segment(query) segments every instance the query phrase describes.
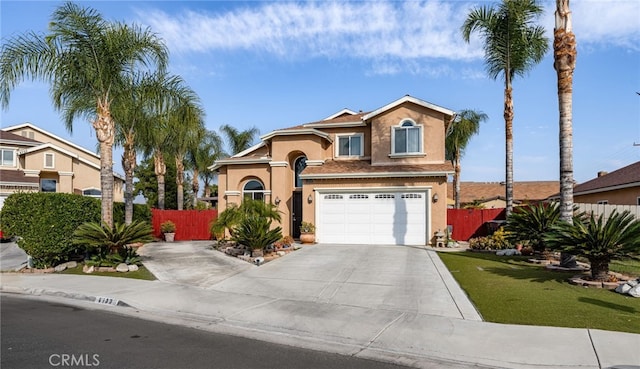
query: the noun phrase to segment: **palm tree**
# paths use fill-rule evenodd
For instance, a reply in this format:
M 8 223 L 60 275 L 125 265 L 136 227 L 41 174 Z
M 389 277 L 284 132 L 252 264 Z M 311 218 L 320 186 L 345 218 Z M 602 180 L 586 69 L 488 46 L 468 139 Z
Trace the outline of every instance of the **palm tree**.
M 69 1 L 54 11 L 47 36 L 32 32 L 10 38 L 2 46 L 0 58 L 0 98 L 4 107 L 8 107 L 11 89 L 26 78 L 40 80 L 50 83 L 54 109 L 62 111 L 66 127 L 71 132 L 74 119 L 82 117 L 91 120 L 99 143 L 102 208 L 101 215 L 103 222 L 109 225 L 113 225 L 113 162 L 112 151 L 115 135 L 115 123 L 111 114 L 114 92 L 122 88 L 123 78 L 141 67 L 156 66 L 164 70 L 168 57 L 168 52 L 162 41 L 147 29 L 120 23 L 107 22 L 95 9 L 83 8 Z
M 191 147 L 187 158 L 193 168 L 192 189 L 194 196 L 194 209 L 197 205 L 197 195 L 200 188 L 200 184 L 199 180 L 202 179 L 204 185 L 205 197 L 209 197 L 209 187 L 212 181 L 215 177 L 215 173 L 208 168 L 216 161 L 225 155 L 222 150 L 222 141 L 218 134 L 213 131 L 205 130 L 204 134 L 198 145 Z
M 165 183 L 166 167 L 165 156 L 170 152 L 183 118 L 190 113 L 188 107 L 184 104 L 192 98 L 197 99 L 194 92 L 187 86 L 182 78 L 178 76 L 172 76 L 165 73 L 158 73 L 153 77 L 148 86 L 150 93 L 147 97 L 147 107 L 151 124 L 145 124 L 140 133 L 141 144 L 145 158 L 154 157 L 154 169 L 158 184 L 158 209 L 165 209 Z
M 461 167 L 460 162 L 466 147 L 471 137 L 479 132 L 480 123 L 488 119 L 487 115 L 481 112 L 477 112 L 472 110 L 463 110 L 458 114 L 453 122 L 449 127 L 445 143 L 446 153 L 447 159 L 451 161 L 454 166 L 454 174 L 453 181 L 455 205 L 456 210 L 460 208 L 460 177 Z
M 574 184 L 572 150 L 572 82 L 577 53 L 575 36 L 572 30 L 571 13 L 569 7 L 569 0 L 556 0 L 554 39 L 554 67 L 557 73 L 558 85 L 559 117 L 560 177 L 560 219 L 571 224 L 573 209 L 573 188 Z M 561 253 L 561 265 L 567 267 L 573 267 L 577 265 L 575 258 L 571 254 Z
M 256 137 L 259 133 L 259 129 L 255 127 L 242 131 L 240 131 L 235 128 L 228 125 L 223 125 L 219 128 L 227 139 L 230 151 L 231 151 L 232 155 L 239 153 L 251 147 Z
M 507 215 L 511 213 L 513 208 L 513 120 L 514 114 L 512 92 L 512 81 L 517 74 L 522 76 L 542 60 L 549 47 L 548 40 L 544 34 L 544 28 L 533 23 L 543 12 L 543 8 L 534 0 L 503 0 L 496 8 L 486 5 L 472 9 L 461 28 L 464 40 L 469 43 L 472 32 L 479 32 L 484 40 L 485 64 L 490 78 L 497 79 L 501 74 L 504 79 L 504 106 L 506 161 L 506 209 Z
M 174 119 L 170 120 L 171 126 L 172 138 L 168 150 L 173 154 L 176 165 L 177 203 L 178 210 L 184 210 L 184 183 L 185 161 L 188 152 L 194 147 L 198 145 L 204 134 L 204 111 L 201 107 L 197 95 L 191 91 L 182 96 L 182 100 L 181 104 L 177 110 Z M 197 194 L 193 197 L 197 199 Z
M 587 257 L 591 265 L 591 272 L 593 280 L 605 281 L 608 277 L 610 260 L 639 256 L 640 252 L 640 222 L 628 210 L 620 213 L 614 210 L 606 220 L 604 215 L 599 216 L 592 214 L 588 217 L 584 217 L 580 220 L 576 219 L 571 223 L 562 221 L 557 223 L 545 236 L 545 242 L 548 247 L 575 255 Z

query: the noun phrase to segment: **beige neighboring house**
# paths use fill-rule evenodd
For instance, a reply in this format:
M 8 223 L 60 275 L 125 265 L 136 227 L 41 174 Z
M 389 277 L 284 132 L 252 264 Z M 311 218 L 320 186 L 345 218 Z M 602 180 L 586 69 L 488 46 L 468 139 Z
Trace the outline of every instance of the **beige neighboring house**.
M 493 208 L 506 208 L 505 185 L 503 182 L 460 182 L 460 199 L 461 207 L 470 206 L 480 207 L 488 209 Z M 519 181 L 514 183 L 514 205 L 521 205 L 535 203 L 547 200 L 551 196 L 558 193 L 559 185 L 559 181 Z M 452 183 L 448 183 L 448 190 L 449 198 L 447 201 L 450 207 L 453 207 L 454 201 L 454 193 Z
M 433 242 L 435 232 L 446 229 L 447 176 L 453 174 L 453 167 L 445 158 L 445 132 L 455 113 L 450 110 L 407 95 L 374 111 L 360 112 L 344 109 L 322 120 L 274 131 L 262 136 L 260 143 L 229 158 L 217 161 L 211 168 L 218 171 L 219 199 L 219 211 L 224 211 L 229 204 L 238 203 L 247 198 L 260 199 L 275 204 L 281 212 L 283 233 L 298 238 L 300 221 L 312 222 L 316 227 L 316 242 L 342 244 L 378 244 L 423 245 Z
M 579 184 L 574 187 L 574 203 L 597 204 L 622 205 L 640 205 L 640 161 L 634 163 L 609 173 L 605 172 L 599 172 L 596 178 L 583 183 Z
M 100 157 L 92 152 L 42 129 L 30 123 L 25 123 L 0 129 L 0 151 L 1 155 L 0 170 L 0 209 L 6 197 L 15 192 L 49 192 L 72 193 L 101 198 L 100 176 Z M 124 177 L 114 173 L 114 201 L 123 202 L 123 189 Z

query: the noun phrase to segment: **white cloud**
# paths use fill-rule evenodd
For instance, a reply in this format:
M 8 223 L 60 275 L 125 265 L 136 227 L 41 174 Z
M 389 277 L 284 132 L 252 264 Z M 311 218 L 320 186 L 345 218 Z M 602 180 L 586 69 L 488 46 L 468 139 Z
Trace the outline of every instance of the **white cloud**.
M 435 58 L 466 60 L 482 56 L 478 46 L 465 44 L 459 34 L 459 28 L 464 16 L 457 4 L 435 1 L 420 2 L 414 1 L 406 2 L 368 1 L 364 2 L 305 2 L 301 3 L 277 2 L 215 14 L 192 11 L 170 14 L 160 10 L 139 12 L 139 18 L 162 36 L 172 50 L 183 52 L 200 52 L 212 50 L 242 50 L 266 52 L 287 58 L 294 56 L 317 57 L 352 57 L 372 59 L 390 57 L 400 59 Z
M 480 43 L 473 37 L 471 44 L 464 43 L 460 35 L 460 26 L 473 3 L 467 2 L 430 0 L 400 2 L 383 0 L 359 2 L 255 2 L 250 6 L 217 13 L 209 13 L 193 9 L 171 14 L 161 10 L 138 12 L 139 21 L 147 24 L 164 38 L 172 51 L 182 53 L 220 51 L 242 51 L 266 54 L 285 59 L 314 58 L 320 57 L 361 59 L 372 61 L 371 73 L 390 74 L 411 70 L 438 75 L 460 73 L 431 66 L 446 61 L 463 61 L 482 60 L 483 54 Z M 574 31 L 580 44 L 614 45 L 638 49 L 640 44 L 640 0 L 585 0 L 572 3 Z M 548 30 L 547 36 L 552 38 L 555 2 L 546 1 L 546 16 L 540 21 Z M 471 75 L 478 75 L 477 71 L 466 71 Z

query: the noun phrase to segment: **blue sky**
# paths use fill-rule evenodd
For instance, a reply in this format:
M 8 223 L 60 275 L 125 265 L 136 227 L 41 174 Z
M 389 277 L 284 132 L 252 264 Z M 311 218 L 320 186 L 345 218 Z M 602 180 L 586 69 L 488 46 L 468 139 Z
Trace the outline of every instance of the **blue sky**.
M 244 130 L 254 126 L 262 133 L 324 118 L 344 108 L 371 111 L 407 94 L 453 110 L 476 109 L 490 116 L 470 143 L 462 162 L 462 181 L 504 181 L 503 82 L 486 77 L 479 40 L 464 44 L 459 29 L 470 7 L 488 2 L 447 1 L 324 1 L 320 2 L 214 1 L 92 1 L 78 3 L 98 9 L 106 19 L 146 25 L 166 41 L 171 53 L 170 68 L 172 73 L 181 75 L 199 95 L 205 107 L 207 129 L 215 130 L 224 123 Z M 574 177 L 579 183 L 594 178 L 599 170 L 612 171 L 640 159 L 640 116 L 640 43 L 640 2 L 636 0 L 586 0 L 572 2 L 574 30 L 578 44 L 578 56 L 574 79 Z M 526 77 L 514 80 L 514 176 L 516 181 L 558 180 L 558 114 L 555 73 L 550 52 Z M 66 131 L 57 112 L 52 109 L 47 85 L 27 80 L 13 91 L 9 107 L 1 112 L 2 127 L 29 121 L 93 151 L 96 140 L 89 121 L 76 121 L 72 134 Z M 6 1 L 0 3 L 2 38 L 28 31 L 45 32 L 51 14 L 61 1 Z M 554 2 L 543 2 L 546 12 L 541 21 L 552 39 Z M 120 172 L 120 150 L 115 150 L 115 169 Z

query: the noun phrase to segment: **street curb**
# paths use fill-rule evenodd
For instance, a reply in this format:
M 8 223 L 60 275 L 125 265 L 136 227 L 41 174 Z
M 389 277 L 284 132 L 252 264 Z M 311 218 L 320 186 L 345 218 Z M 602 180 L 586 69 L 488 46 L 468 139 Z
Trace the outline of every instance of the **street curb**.
M 132 306 L 121 300 L 102 296 L 94 296 L 73 292 L 69 292 L 61 290 L 57 290 L 34 288 L 24 288 L 9 286 L 0 286 L 0 293 L 20 294 L 24 295 L 57 297 L 88 302 L 92 302 L 97 304 L 106 305 L 126 307 L 130 307 Z M 110 301 L 113 303 L 105 303 L 105 301 Z

